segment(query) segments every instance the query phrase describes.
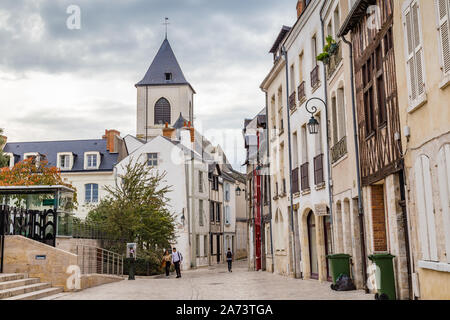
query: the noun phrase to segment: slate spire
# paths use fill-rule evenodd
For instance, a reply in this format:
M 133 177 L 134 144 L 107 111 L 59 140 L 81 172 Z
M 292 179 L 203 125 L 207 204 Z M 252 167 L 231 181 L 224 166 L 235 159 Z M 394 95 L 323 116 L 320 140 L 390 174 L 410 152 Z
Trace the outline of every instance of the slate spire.
M 136 87 L 141 86 L 162 85 L 173 84 L 185 84 L 190 85 L 185 78 L 171 47 L 168 39 L 165 39 L 162 44 L 159 50 L 149 68 L 143 79 L 135 85 Z

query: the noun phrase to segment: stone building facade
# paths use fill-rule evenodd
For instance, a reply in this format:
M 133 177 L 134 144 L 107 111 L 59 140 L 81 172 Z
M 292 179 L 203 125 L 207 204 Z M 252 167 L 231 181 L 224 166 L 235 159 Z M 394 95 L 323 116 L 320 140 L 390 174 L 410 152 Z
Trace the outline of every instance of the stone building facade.
M 429 1 L 425 0 L 394 0 L 394 20 L 393 37 L 395 45 L 396 70 L 399 87 L 398 93 L 402 134 L 403 155 L 405 163 L 405 179 L 408 208 L 408 218 L 411 244 L 413 297 L 424 299 L 450 299 L 450 211 L 449 207 L 450 191 L 450 134 L 449 130 L 450 118 L 449 106 L 450 92 L 450 1 L 446 0 Z

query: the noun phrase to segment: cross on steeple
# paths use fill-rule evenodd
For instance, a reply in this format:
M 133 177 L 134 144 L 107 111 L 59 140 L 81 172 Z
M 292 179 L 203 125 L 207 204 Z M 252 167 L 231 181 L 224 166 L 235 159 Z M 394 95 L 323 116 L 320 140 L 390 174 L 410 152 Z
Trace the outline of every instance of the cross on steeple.
M 168 17 L 165 17 L 165 22 L 162 24 L 165 25 L 165 37 L 167 40 L 167 33 L 169 23 L 170 25 L 169 21 L 168 23 L 169 19 Z

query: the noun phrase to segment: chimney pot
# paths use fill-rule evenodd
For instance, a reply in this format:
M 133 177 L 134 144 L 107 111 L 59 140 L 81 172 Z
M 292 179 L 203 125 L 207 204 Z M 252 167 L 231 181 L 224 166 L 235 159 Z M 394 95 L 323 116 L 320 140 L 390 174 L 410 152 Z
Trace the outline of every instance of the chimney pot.
M 304 0 L 298 0 L 296 8 L 297 8 L 297 18 L 299 18 L 303 12 L 305 8 L 305 4 Z

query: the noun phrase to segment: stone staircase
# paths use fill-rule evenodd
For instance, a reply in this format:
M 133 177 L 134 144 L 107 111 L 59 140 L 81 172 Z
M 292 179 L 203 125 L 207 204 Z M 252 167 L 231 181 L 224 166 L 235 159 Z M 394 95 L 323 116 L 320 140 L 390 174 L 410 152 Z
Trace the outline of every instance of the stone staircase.
M 50 283 L 41 283 L 39 278 L 29 278 L 27 273 L 17 273 L 15 274 L 0 274 L 0 300 L 34 300 L 43 298 L 63 292 L 63 287 L 52 287 Z

